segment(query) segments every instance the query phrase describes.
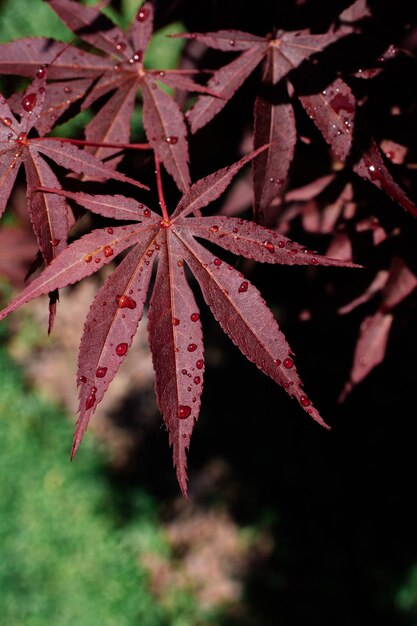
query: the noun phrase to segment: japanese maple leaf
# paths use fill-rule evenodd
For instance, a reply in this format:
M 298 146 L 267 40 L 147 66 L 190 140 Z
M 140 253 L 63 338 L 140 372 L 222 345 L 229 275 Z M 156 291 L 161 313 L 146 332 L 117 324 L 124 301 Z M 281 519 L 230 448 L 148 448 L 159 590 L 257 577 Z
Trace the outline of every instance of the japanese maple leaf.
M 350 32 L 350 26 L 345 26 L 339 30 L 317 35 L 305 31 L 283 32 L 263 38 L 247 33 L 231 30 L 208 33 L 193 33 L 180 36 L 195 39 L 211 47 L 224 51 L 241 51 L 237 58 L 214 73 L 207 85 L 218 97 L 208 94 L 201 95 L 194 106 L 187 114 L 192 132 L 196 132 L 210 121 L 226 104 L 255 68 L 264 60 L 263 77 L 254 108 L 254 148 L 268 143 L 270 147 L 253 162 L 253 183 L 255 199 L 254 211 L 256 220 L 267 225 L 275 225 L 277 212 L 273 201 L 282 193 L 293 157 L 297 137 L 294 113 L 288 91 L 288 86 L 297 94 L 303 106 L 322 134 L 336 156 L 344 162 L 352 158 L 355 115 L 357 104 L 355 96 L 349 86 L 340 78 L 333 80 L 324 89 L 316 87 L 323 84 L 323 78 L 315 66 L 308 65 L 308 70 L 294 72 L 300 65 L 311 57 Z M 391 176 L 375 143 L 371 141 L 353 161 L 353 171 L 381 189 L 413 215 L 417 217 L 417 208 Z
M 309 57 L 321 51 L 347 32 L 337 31 L 320 34 L 311 34 L 307 30 L 287 32 L 281 31 L 264 38 L 239 31 L 226 30 L 204 34 L 198 33 L 186 34 L 181 36 L 198 40 L 210 47 L 229 52 L 240 51 L 240 55 L 214 73 L 207 85 L 218 97 L 208 94 L 201 95 L 191 110 L 186 113 L 193 133 L 208 123 L 227 103 L 237 90 L 260 63 L 265 61 L 261 86 L 254 108 L 254 144 L 256 148 L 269 143 L 270 147 L 253 162 L 253 176 L 255 199 L 255 215 L 258 221 L 270 225 L 274 223 L 275 211 L 270 211 L 270 206 L 273 199 L 282 192 L 293 157 L 296 140 L 296 131 L 294 114 L 285 83 L 283 79 Z
M 315 421 L 326 426 L 302 388 L 290 347 L 258 290 L 237 270 L 205 247 L 199 240 L 205 240 L 233 253 L 262 262 L 295 265 L 353 265 L 313 254 L 298 244 L 255 223 L 236 218 L 191 216 L 220 196 L 243 165 L 256 155 L 258 150 L 236 163 L 198 181 L 183 196 L 170 218 L 161 196 L 162 217 L 135 200 L 120 196 L 92 195 L 56 190 L 56 195 L 72 199 L 85 208 L 104 216 L 135 223 L 96 230 L 71 244 L 14 300 L 0 314 L 0 320 L 21 305 L 41 295 L 73 283 L 96 271 L 126 249 L 132 248 L 98 292 L 88 313 L 80 346 L 78 369 L 80 392 L 79 416 L 75 433 L 72 454 L 76 452 L 92 414 L 125 357 L 142 316 L 154 262 L 158 256 L 156 278 L 149 306 L 148 323 L 149 341 L 153 359 L 157 400 L 168 431 L 178 478 L 183 494 L 187 493 L 186 454 L 194 424 L 199 414 L 204 372 L 203 338 L 199 310 L 185 272 L 187 266 L 198 282 L 206 302 L 223 329 L 246 357 L 293 396 Z
M 98 159 L 73 145 L 58 138 L 30 137 L 28 135 L 39 117 L 44 105 L 46 90 L 45 86 L 46 70 L 42 69 L 25 91 L 21 98 L 22 113 L 19 121 L 14 116 L 6 100 L 0 95 L 0 144 L 1 148 L 0 177 L 0 216 L 4 212 L 18 173 L 20 166 L 24 165 L 26 176 L 28 209 L 33 229 L 44 259 L 48 264 L 65 247 L 69 228 L 69 214 L 66 199 L 57 195 L 48 197 L 42 194 L 34 193 L 34 189 L 40 186 L 52 186 L 60 189 L 60 183 L 44 156 L 71 172 L 116 179 L 124 182 L 128 182 L 143 188 L 142 184 L 107 166 Z
M 366 317 L 361 324 L 360 333 L 356 344 L 350 376 L 338 400 L 343 401 L 356 385 L 362 381 L 372 370 L 384 360 L 390 332 L 394 318 L 394 308 L 406 299 L 417 287 L 417 277 L 404 262 L 401 258 L 394 257 L 389 271 L 382 271 L 378 273 L 375 279 L 364 293 L 349 304 L 340 309 L 339 313 L 347 313 L 357 306 L 369 300 L 380 291 L 380 296 L 377 309 L 374 313 Z
M 100 56 L 79 50 L 72 46 L 48 39 L 30 39 L 20 40 L 0 46 L 0 73 L 14 73 L 33 76 L 35 68 L 52 63 L 49 76 L 60 81 L 53 84 L 49 95 L 48 106 L 39 122 L 42 132 L 49 130 L 59 116 L 76 100 L 88 94 L 81 107 L 87 108 L 104 95 L 111 95 L 85 129 L 86 139 L 91 142 L 102 143 L 129 143 L 131 122 L 137 91 L 141 90 L 143 105 L 143 123 L 148 140 L 157 155 L 182 191 L 186 191 L 190 184 L 187 131 L 181 110 L 173 98 L 160 88 L 158 83 L 187 90 L 211 92 L 180 71 L 145 69 L 143 62 L 153 30 L 153 8 L 150 2 L 145 3 L 138 11 L 127 33 L 115 25 L 95 7 L 85 6 L 72 0 L 48 0 L 49 5 L 69 28 L 81 39 L 101 52 Z M 116 148 L 97 147 L 88 149 L 102 159 L 118 152 Z
M 412 215 L 417 217 L 417 208 L 401 187 L 396 183 L 384 162 L 382 155 L 375 141 L 370 141 L 368 146 L 361 150 L 358 157 L 352 153 L 355 125 L 356 99 L 350 87 L 341 78 L 337 78 L 318 93 L 306 96 L 300 96 L 301 103 L 318 128 L 335 155 L 343 162 L 353 158 L 353 171 L 370 182 L 383 191 Z

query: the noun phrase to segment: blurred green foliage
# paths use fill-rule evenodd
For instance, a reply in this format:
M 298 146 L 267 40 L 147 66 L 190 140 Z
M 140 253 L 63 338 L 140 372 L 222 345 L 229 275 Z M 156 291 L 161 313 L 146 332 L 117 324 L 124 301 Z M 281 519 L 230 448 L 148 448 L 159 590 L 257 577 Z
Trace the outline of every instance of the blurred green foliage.
M 168 557 L 169 552 L 158 524 L 156 504 L 139 489 L 133 496 L 135 512 L 127 526 L 114 518 L 109 485 L 105 480 L 103 461 L 90 435 L 85 441 L 82 461 L 69 462 L 68 455 L 73 425 L 57 408 L 48 404 L 26 387 L 21 374 L 4 349 L 0 347 L 0 485 L 0 602 L 2 623 L 12 626 L 97 626 L 189 626 L 197 621 L 194 603 L 189 595 L 181 594 L 161 606 L 148 590 L 146 574 L 140 565 L 140 554 L 152 552 Z
M 73 34 L 69 31 L 48 5 L 42 0 L 30 0 L 30 9 L 28 5 L 28 0 L 0 0 L 0 12 L 1 16 L 0 25 L 0 42 L 7 42 L 17 38 L 38 36 L 51 37 L 64 41 L 69 41 L 73 38 Z

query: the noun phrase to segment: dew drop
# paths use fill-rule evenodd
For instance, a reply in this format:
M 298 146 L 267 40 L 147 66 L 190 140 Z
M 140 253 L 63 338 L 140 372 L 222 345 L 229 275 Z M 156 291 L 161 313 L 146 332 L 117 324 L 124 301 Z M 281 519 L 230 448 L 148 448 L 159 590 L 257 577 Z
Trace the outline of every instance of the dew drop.
M 187 373 L 188 373 L 186 369 L 182 369 L 182 373 L 183 375 L 187 375 Z
M 191 321 L 195 322 L 199 320 L 200 316 L 199 313 L 192 313 L 190 317 Z
M 118 305 L 118 308 L 122 308 L 135 309 L 137 305 L 135 301 L 129 296 L 128 296 L 124 294 L 122 295 L 116 296 L 116 301 Z
M 167 136 L 166 138 L 166 142 L 171 145 L 175 145 L 178 141 L 178 138 L 175 136 Z
M 294 361 L 290 357 L 286 357 L 283 362 L 283 366 L 288 369 L 291 369 L 294 365 Z
M 314 265 L 318 265 L 319 263 L 319 261 L 315 258 L 314 257 L 310 259 L 310 264 Z
M 222 262 L 219 258 L 215 258 L 213 262 L 216 267 L 217 265 L 217 267 L 221 265 L 222 263 Z
M 113 70 L 115 71 L 119 71 L 120 67 L 118 64 L 116 64 L 113 66 Z
M 137 21 L 142 22 L 143 22 L 147 19 L 148 13 L 147 15 L 147 10 L 144 8 L 143 8 L 139 10 L 136 16 Z
M 194 384 L 196 384 L 196 385 L 200 384 L 201 380 L 200 376 L 195 376 L 193 380 Z
M 126 44 L 122 42 L 120 42 L 116 44 L 116 50 L 122 52 L 124 52 L 126 48 Z
M 293 248 L 289 250 L 289 253 L 292 255 L 296 255 L 298 253 L 298 249 L 294 248 Z
M 57 239 L 55 238 L 51 240 L 51 243 L 52 247 L 57 247 L 59 245 L 60 241 L 60 239 Z
M 196 368 L 200 370 L 203 369 L 204 365 L 204 361 L 201 359 L 196 362 Z
M 96 257 L 95 259 L 95 263 L 98 264 L 100 263 L 101 259 L 100 257 Z
M 104 256 L 107 258 L 112 257 L 114 253 L 113 249 L 109 246 L 105 246 L 103 249 Z
M 81 383 L 86 383 L 87 381 L 87 380 L 86 376 L 82 375 L 80 377 L 79 375 L 78 381 Z
M 151 212 L 149 208 L 145 208 L 143 212 L 143 216 L 147 218 L 151 217 Z
M 311 402 L 307 396 L 303 395 L 302 395 L 299 400 L 301 405 L 305 407 L 310 406 Z
M 187 349 L 189 352 L 193 352 L 197 349 L 197 345 L 193 343 L 192 343 L 188 345 Z
M 183 267 L 183 262 L 182 260 L 178 260 L 177 262 L 177 266 L 179 267 Z
M 243 281 L 239 287 L 238 289 L 238 293 L 243 293 L 247 292 L 248 288 L 248 281 Z
M 1 120 L 4 126 L 9 127 L 12 125 L 12 120 L 10 118 L 6 117 L 5 118 L 1 118 L 3 119 Z
M 84 261 L 87 263 L 90 263 L 91 262 L 93 257 L 91 256 L 93 255 L 89 254 L 84 257 Z
M 120 356 L 124 356 L 126 353 L 128 348 L 128 344 L 126 343 L 121 343 L 117 345 L 115 350 L 117 355 Z
M 177 417 L 180 419 L 184 419 L 188 418 L 191 414 L 191 407 L 187 405 L 179 405 L 177 411 Z
M 107 372 L 108 367 L 98 367 L 96 371 L 96 377 L 99 378 L 104 378 Z
M 143 51 L 141 50 L 137 50 L 131 59 L 129 59 L 129 63 L 131 64 L 135 63 L 142 62 L 143 58 Z
M 174 326 L 178 326 L 180 324 L 180 320 L 179 319 L 174 317 L 172 320 L 173 327 Z
M 20 144 L 24 144 L 26 142 L 27 138 L 27 133 L 23 132 L 19 134 L 17 138 L 17 142 Z
M 89 396 L 87 397 L 85 405 L 86 410 L 87 410 L 91 409 L 94 405 L 96 401 L 96 397 L 95 393 L 91 392 Z
M 159 75 L 162 79 L 165 75 L 165 72 L 164 71 L 160 71 L 159 74 Z
M 232 39 L 229 40 L 229 45 L 232 47 L 236 46 L 235 45 L 235 41 Z
M 7 137 L 10 142 L 13 137 L 13 133 L 9 132 L 11 133 L 8 133 Z
M 64 88 L 64 93 L 68 94 L 72 93 L 72 88 L 67 86 L 65 87 Z
M 37 97 L 35 93 L 31 93 L 23 97 L 21 102 L 22 106 L 23 109 L 27 112 L 31 112 L 35 106 L 36 104 Z
M 39 79 L 43 79 L 46 75 L 46 68 L 43 66 L 42 66 L 37 69 L 36 76 Z
M 211 232 L 214 233 L 218 232 L 219 228 L 219 226 L 215 225 L 214 225 L 209 228 L 210 233 Z
M 281 360 L 277 358 L 278 359 L 274 359 L 274 364 L 278 366 L 281 365 Z
M 275 249 L 274 246 L 271 241 L 267 240 L 263 242 L 262 241 L 262 246 L 267 250 L 269 251 L 267 252 L 273 253 Z

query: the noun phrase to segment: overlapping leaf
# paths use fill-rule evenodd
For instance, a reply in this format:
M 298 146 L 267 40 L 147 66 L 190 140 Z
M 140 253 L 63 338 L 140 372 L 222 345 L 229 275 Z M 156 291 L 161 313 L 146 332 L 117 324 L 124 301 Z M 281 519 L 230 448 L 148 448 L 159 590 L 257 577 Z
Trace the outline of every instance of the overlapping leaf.
M 203 383 L 204 365 L 203 343 L 199 311 L 185 274 L 186 265 L 197 279 L 205 300 L 222 327 L 247 358 L 285 389 L 319 424 L 326 425 L 302 388 L 288 343 L 257 289 L 239 272 L 201 244 L 199 240 L 205 240 L 234 253 L 263 262 L 286 264 L 352 266 L 351 264 L 313 254 L 297 244 L 255 223 L 227 217 L 195 217 L 198 211 L 219 197 L 243 165 L 258 154 L 259 150 L 236 163 L 196 182 L 182 198 L 170 218 L 162 218 L 141 203 L 121 196 L 94 196 L 57 190 L 55 195 L 72 199 L 85 208 L 104 216 L 135 223 L 93 231 L 71 244 L 16 298 L 0 314 L 0 320 L 23 304 L 41 295 L 75 282 L 96 271 L 127 248 L 133 247 L 98 293 L 88 313 L 80 348 L 78 374 L 80 389 L 79 417 L 74 438 L 73 455 L 78 447 L 92 414 L 125 357 L 142 316 L 153 263 L 158 255 L 158 268 L 149 310 L 149 339 L 155 371 L 155 386 L 159 406 L 169 433 L 178 479 L 184 495 L 187 491 L 186 455 L 193 426 L 198 417 Z M 48 197 L 54 189 L 44 190 Z
M 92 176 L 115 179 L 142 187 L 141 183 L 115 171 L 91 155 L 70 144 L 55 138 L 29 138 L 28 134 L 35 124 L 43 110 L 46 92 L 46 70 L 41 70 L 21 97 L 21 111 L 20 122 L 14 116 L 6 100 L 0 94 L 0 141 L 1 151 L 0 180 L 0 215 L 4 212 L 20 167 L 23 163 L 26 174 L 28 209 L 34 231 L 38 240 L 39 247 L 46 262 L 49 263 L 66 245 L 69 226 L 67 204 L 64 197 L 56 196 L 46 196 L 34 193 L 34 189 L 40 186 L 60 188 L 57 177 L 44 157 L 48 157 L 57 164 L 74 173 L 83 173 Z
M 77 100 L 85 98 L 81 108 L 87 108 L 103 96 L 109 96 L 105 105 L 101 107 L 85 130 L 87 141 L 99 143 L 129 143 L 131 120 L 138 89 L 142 90 L 144 126 L 149 142 L 181 190 L 186 191 L 190 184 L 188 161 L 187 131 L 182 114 L 176 102 L 159 87 L 158 83 L 194 91 L 211 92 L 188 77 L 170 70 L 146 70 L 143 62 L 153 30 L 153 6 L 149 1 L 139 9 L 127 33 L 116 26 L 96 8 L 85 6 L 73 0 L 47 0 L 50 6 L 68 27 L 82 40 L 100 51 L 100 56 L 48 39 L 26 39 L 0 45 L 0 73 L 9 73 L 33 76 L 38 67 L 51 65 L 48 78 L 57 79 L 47 96 L 47 105 L 36 126 L 41 133 L 48 132 L 64 112 Z M 89 147 L 88 151 L 100 158 L 108 157 L 117 153 L 117 148 Z M 118 162 L 116 158 L 109 162 L 114 168 Z
M 376 366 L 383 362 L 394 317 L 394 308 L 408 297 L 417 288 L 417 277 L 401 258 L 394 258 L 389 271 L 380 272 L 368 289 L 363 295 L 341 309 L 340 313 L 346 313 L 366 301 L 380 292 L 380 296 L 377 310 L 372 314 L 366 317 L 361 324 L 360 333 L 357 341 L 349 380 L 343 390 L 339 400 L 343 401 L 356 385 L 362 381 Z
M 357 155 L 352 155 L 355 117 L 357 101 L 348 84 L 340 78 L 336 78 L 323 89 L 321 73 L 314 71 L 313 76 L 317 73 L 317 84 L 310 80 L 311 64 L 301 76 L 308 76 L 307 85 L 293 73 L 304 61 L 351 32 L 351 28 L 345 24 L 341 29 L 323 34 L 312 34 L 307 31 L 281 32 L 264 39 L 251 34 L 233 30 L 182 35 L 223 51 L 240 51 L 239 56 L 213 74 L 207 85 L 220 97 L 207 94 L 201 95 L 187 115 L 192 131 L 196 131 L 208 123 L 226 104 L 261 61 L 266 60 L 260 91 L 255 103 L 254 114 L 254 148 L 269 143 L 271 147 L 254 162 L 253 181 L 255 202 L 254 209 L 256 222 L 271 226 L 276 222 L 278 202 L 274 202 L 283 192 L 294 152 L 296 133 L 293 109 L 283 79 L 291 72 L 288 77 L 303 106 L 322 134 L 336 156 L 343 162 L 351 160 L 355 172 L 381 189 L 413 215 L 417 216 L 417 208 L 407 195 L 393 179 L 376 145 L 372 143 L 364 148 L 355 145 Z M 362 2 L 351 6 L 355 19 L 368 15 Z M 341 17 L 342 22 L 350 17 L 346 11 Z

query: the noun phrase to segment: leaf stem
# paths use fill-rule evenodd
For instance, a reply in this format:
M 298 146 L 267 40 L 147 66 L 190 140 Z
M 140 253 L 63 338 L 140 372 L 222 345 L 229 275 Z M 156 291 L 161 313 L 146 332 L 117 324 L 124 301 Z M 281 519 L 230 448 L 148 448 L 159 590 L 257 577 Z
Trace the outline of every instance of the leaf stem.
M 161 173 L 160 162 L 156 154 L 154 154 L 155 164 L 156 170 L 155 170 L 157 185 L 158 195 L 163 217 L 165 221 L 169 222 L 169 216 L 166 203 L 164 198 L 162 180 Z

